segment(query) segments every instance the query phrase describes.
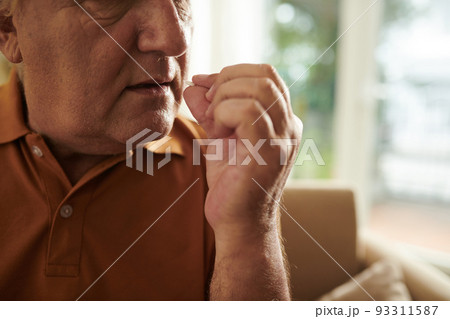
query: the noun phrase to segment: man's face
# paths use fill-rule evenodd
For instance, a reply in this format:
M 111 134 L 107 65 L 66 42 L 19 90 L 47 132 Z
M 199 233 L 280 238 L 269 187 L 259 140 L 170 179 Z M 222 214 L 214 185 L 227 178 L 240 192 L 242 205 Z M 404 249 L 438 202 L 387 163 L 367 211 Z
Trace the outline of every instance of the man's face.
M 146 128 L 166 134 L 170 131 L 182 96 L 183 82 L 187 67 L 187 54 L 192 30 L 189 4 L 189 0 L 77 0 L 100 26 L 72 0 L 33 0 L 23 2 L 22 7 L 14 18 L 19 48 L 23 58 L 23 77 L 30 126 L 56 144 L 62 145 L 76 152 L 87 154 L 105 155 L 123 152 L 126 140 Z M 161 86 L 156 85 L 148 74 L 152 76 Z M 136 60 L 130 58 L 127 53 Z

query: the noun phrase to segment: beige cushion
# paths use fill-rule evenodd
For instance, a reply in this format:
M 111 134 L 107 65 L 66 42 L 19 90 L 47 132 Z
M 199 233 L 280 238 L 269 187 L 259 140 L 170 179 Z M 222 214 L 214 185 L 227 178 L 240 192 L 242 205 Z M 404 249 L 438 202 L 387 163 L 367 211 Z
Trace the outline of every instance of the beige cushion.
M 353 191 L 340 186 L 330 186 L 329 182 L 324 185 L 307 183 L 297 183 L 289 185 L 285 190 L 282 203 L 286 211 L 282 210 L 281 214 L 282 232 L 285 242 L 285 246 L 290 266 L 292 293 L 294 300 L 315 300 L 328 291 L 347 281 L 349 277 L 340 267 L 341 266 L 351 275 L 357 274 L 360 270 L 356 255 L 356 223 Z M 331 257 L 332 256 L 340 265 L 339 267 Z M 326 251 L 325 253 L 318 244 L 322 246 Z M 291 218 L 295 219 L 295 223 Z
M 355 281 L 351 280 L 336 288 L 319 299 L 321 301 L 370 301 L 374 299 L 377 301 L 411 301 L 411 296 L 403 280 L 403 275 L 400 266 L 392 261 L 382 260 L 372 265 L 371 267 L 354 277 Z
M 366 264 L 372 264 L 379 260 L 388 259 L 393 260 L 401 266 L 406 285 L 413 299 L 419 301 L 446 301 L 450 300 L 450 279 L 448 275 L 440 271 L 436 268 L 430 265 L 425 263 L 417 257 L 408 252 L 401 246 L 394 242 L 386 240 L 371 233 L 366 232 L 361 234 L 360 241 L 362 245 L 361 254 L 361 258 L 365 260 Z

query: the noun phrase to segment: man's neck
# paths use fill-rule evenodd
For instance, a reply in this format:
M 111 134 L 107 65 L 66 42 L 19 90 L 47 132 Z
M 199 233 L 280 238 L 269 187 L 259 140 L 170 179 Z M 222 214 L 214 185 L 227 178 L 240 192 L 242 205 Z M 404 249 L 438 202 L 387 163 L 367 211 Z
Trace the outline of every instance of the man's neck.
M 49 139 L 45 139 L 53 155 L 56 159 L 62 168 L 66 175 L 72 185 L 74 185 L 91 169 L 109 157 L 111 156 L 106 155 L 92 155 L 82 154 L 76 153 L 64 147 L 59 146 L 54 143 Z
M 56 143 L 51 139 L 47 137 L 44 138 L 53 155 L 60 165 L 72 185 L 75 185 L 88 171 L 107 158 L 112 155 L 90 155 L 78 153 L 62 145 Z M 23 77 L 22 68 L 18 67 L 19 85 L 19 89 L 22 97 L 23 105 L 23 114 L 27 124 L 30 129 L 33 130 L 28 114 L 23 85 Z

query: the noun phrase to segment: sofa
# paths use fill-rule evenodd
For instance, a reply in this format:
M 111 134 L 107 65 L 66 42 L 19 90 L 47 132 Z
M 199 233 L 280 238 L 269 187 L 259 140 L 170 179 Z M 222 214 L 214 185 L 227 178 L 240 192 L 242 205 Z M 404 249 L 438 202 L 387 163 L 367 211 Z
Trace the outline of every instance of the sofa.
M 284 192 L 280 207 L 281 215 L 281 227 L 287 259 L 289 263 L 292 294 L 294 300 L 317 300 L 321 297 L 380 260 L 389 260 L 394 262 L 402 271 L 402 278 L 412 300 L 421 301 L 432 301 L 450 300 L 450 277 L 436 268 L 407 253 L 398 245 L 366 232 L 358 230 L 357 216 L 355 205 L 354 192 L 349 188 L 328 183 L 295 182 L 288 184 Z

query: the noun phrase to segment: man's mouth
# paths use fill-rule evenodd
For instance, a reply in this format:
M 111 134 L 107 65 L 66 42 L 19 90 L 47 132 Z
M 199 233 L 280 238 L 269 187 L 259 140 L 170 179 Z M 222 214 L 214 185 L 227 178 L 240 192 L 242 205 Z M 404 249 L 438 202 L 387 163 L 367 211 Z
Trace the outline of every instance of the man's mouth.
M 166 95 L 170 93 L 171 82 L 167 82 L 149 81 L 150 82 L 145 82 L 130 86 L 129 85 L 126 89 L 129 91 L 143 95 L 152 96 L 161 96 Z

